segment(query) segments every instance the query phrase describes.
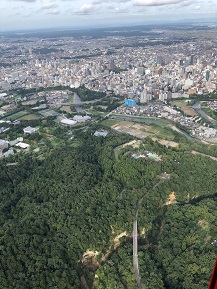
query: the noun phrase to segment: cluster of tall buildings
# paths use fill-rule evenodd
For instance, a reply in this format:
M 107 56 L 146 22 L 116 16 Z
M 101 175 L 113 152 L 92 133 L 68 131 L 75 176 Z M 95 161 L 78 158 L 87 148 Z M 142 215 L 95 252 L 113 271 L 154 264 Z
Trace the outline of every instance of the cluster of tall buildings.
M 217 56 L 215 39 L 207 41 L 206 39 L 190 41 L 166 46 L 158 45 L 143 47 L 136 47 L 124 46 L 114 49 L 112 40 L 109 47 L 109 39 L 87 40 L 79 40 L 79 46 L 77 41 L 70 41 L 67 39 L 66 45 L 61 39 L 61 49 L 49 54 L 34 54 L 32 47 L 32 42 L 27 54 L 22 54 L 22 62 L 0 69 L 0 90 L 5 91 L 18 88 L 49 87 L 62 85 L 64 86 L 77 87 L 84 85 L 90 89 L 110 93 L 111 91 L 127 98 L 132 98 L 143 103 L 147 103 L 154 97 L 163 101 L 171 98 L 182 97 L 186 97 L 191 94 L 196 93 L 201 94 L 213 91 L 217 89 Z M 53 39 L 52 46 L 56 47 L 58 41 Z M 90 55 L 85 57 L 84 52 L 86 49 Z M 91 47 L 91 51 L 96 52 L 91 54 L 87 47 Z M 11 63 L 13 60 L 13 55 L 11 55 Z M 49 47 L 52 45 L 49 40 Z M 39 45 L 38 39 L 36 44 Z

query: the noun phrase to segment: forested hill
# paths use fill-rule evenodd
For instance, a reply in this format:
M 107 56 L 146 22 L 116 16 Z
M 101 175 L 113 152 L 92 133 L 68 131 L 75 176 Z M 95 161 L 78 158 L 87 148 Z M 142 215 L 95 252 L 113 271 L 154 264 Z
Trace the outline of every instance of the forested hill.
M 129 136 L 110 132 L 106 138 L 95 137 L 90 130 L 86 132 L 77 132 L 75 138 L 77 146 L 70 143 L 53 151 L 43 160 L 35 159 L 29 155 L 20 155 L 17 165 L 7 166 L 3 160 L 0 167 L 0 190 L 1 194 L 0 227 L 0 289 L 46 289 L 50 288 L 67 289 L 89 288 L 104 289 L 132 289 L 137 288 L 132 265 L 132 238 L 133 218 L 138 200 L 145 196 L 140 206 L 138 219 L 140 236 L 139 243 L 139 254 L 140 272 L 144 289 L 206 289 L 217 252 L 215 240 L 217 235 L 216 216 L 217 199 L 216 194 L 217 161 L 180 150 L 168 149 L 148 139 L 136 149 L 130 146 L 117 150 L 118 146 L 133 139 Z M 149 150 L 161 156 L 162 162 L 157 162 L 147 158 L 133 159 L 130 152 Z M 151 189 L 159 180 L 159 175 L 166 172 L 170 175 L 170 180 L 163 180 L 159 186 L 152 190 Z M 83 255 L 88 250 L 93 253 L 92 257 L 85 261 Z

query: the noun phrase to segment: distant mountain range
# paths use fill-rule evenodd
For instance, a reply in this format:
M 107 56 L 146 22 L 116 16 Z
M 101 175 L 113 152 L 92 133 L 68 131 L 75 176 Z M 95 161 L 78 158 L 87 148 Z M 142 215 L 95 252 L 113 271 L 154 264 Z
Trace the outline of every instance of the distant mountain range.
M 127 23 L 117 26 L 102 25 L 97 27 L 96 25 L 91 27 L 58 27 L 51 28 L 23 30 L 15 31 L 0 31 L 0 35 L 10 34 L 10 35 L 15 33 L 16 34 L 21 33 L 26 36 L 26 34 L 32 33 L 36 34 L 39 33 L 50 33 L 54 32 L 59 33 L 73 32 L 75 33 L 83 31 L 89 31 L 89 32 L 94 30 L 97 31 L 110 29 L 123 29 L 123 28 L 128 30 L 135 29 L 135 28 L 140 29 L 146 27 L 162 25 L 175 25 L 173 24 L 180 25 L 211 25 L 209 24 L 217 25 L 217 17 L 215 18 L 204 18 L 192 19 L 170 20 L 151 20 L 153 21 L 148 20 L 142 23 L 137 23 L 131 24 Z

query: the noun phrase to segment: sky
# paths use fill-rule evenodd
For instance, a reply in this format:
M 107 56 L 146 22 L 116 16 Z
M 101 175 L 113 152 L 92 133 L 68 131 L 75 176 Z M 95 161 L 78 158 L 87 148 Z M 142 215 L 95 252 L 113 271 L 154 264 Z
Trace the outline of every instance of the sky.
M 217 18 L 217 0 L 0 0 L 0 31 L 11 30 L 43 28 L 55 28 L 70 27 L 75 28 L 98 27 L 103 27 L 127 25 L 137 25 L 148 24 L 157 21 L 170 21 L 186 19 Z

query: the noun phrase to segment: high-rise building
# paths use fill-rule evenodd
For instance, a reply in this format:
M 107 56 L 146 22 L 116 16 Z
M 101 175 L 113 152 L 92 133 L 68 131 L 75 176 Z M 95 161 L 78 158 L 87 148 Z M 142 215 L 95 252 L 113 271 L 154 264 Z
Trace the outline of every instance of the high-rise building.
M 193 65 L 194 63 L 195 55 L 192 54 L 190 58 L 190 63 L 189 64 Z
M 209 81 L 210 75 L 210 71 L 208 69 L 206 72 L 206 81 Z
M 137 67 L 137 73 L 140 75 L 144 75 L 144 71 L 145 73 L 144 68 L 145 67 Z
M 166 57 L 165 55 L 165 64 L 169 64 L 171 62 L 171 58 L 168 54 Z
M 157 65 L 162 65 L 163 63 L 163 57 L 159 55 L 157 57 Z
M 110 70 L 114 70 L 115 68 L 115 64 L 113 59 L 112 59 L 109 64 L 108 69 Z

